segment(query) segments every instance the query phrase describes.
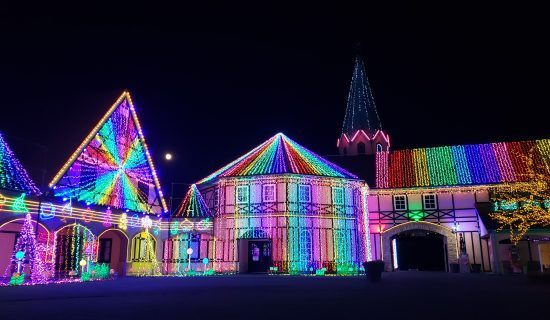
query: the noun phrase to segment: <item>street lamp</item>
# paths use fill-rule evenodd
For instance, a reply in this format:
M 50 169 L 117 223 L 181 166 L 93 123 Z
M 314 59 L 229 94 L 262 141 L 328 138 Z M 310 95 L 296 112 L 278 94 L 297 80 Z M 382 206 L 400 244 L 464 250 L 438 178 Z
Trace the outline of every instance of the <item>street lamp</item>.
M 190 265 L 191 256 L 193 252 L 193 249 L 192 248 L 188 248 L 186 252 L 187 252 L 188 256 L 188 271 L 190 271 L 191 270 Z
M 171 153 L 166 153 L 165 155 L 165 159 L 169 161 L 172 160 L 173 157 Z

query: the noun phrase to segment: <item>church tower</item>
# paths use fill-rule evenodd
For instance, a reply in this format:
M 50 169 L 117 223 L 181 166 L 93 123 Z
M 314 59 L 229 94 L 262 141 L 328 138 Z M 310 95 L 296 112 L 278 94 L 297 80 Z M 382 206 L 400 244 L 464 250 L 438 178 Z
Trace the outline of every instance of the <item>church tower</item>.
M 337 141 L 337 145 L 340 155 L 347 155 L 352 156 L 364 154 L 367 155 L 372 155 L 379 151 L 388 151 L 390 146 L 389 136 L 383 131 L 381 122 L 376 107 L 365 69 L 365 65 L 359 54 L 357 54 L 348 99 L 346 112 L 341 135 Z

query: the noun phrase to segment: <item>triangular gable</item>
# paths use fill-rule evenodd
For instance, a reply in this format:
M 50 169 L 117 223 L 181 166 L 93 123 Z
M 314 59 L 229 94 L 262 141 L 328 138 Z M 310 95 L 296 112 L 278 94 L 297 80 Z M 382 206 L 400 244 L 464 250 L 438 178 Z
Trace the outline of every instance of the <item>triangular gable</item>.
M 202 218 L 211 217 L 212 215 L 205 202 L 202 196 L 197 188 L 195 184 L 192 184 L 182 202 L 176 211 L 173 217 L 198 218 Z
M 104 205 L 137 212 L 154 213 L 167 212 L 167 208 L 147 145 L 129 93 L 124 91 L 121 95 L 68 160 L 50 183 L 50 187 L 54 189 L 54 195 L 72 198 L 78 201 L 84 201 L 98 205 Z
M 226 177 L 292 173 L 299 174 L 358 179 L 355 175 L 326 160 L 290 139 L 283 134 L 279 133 L 239 158 L 198 182 L 200 184 L 210 181 L 217 178 Z
M 0 189 L 24 192 L 28 194 L 38 195 L 42 194 L 36 185 L 28 175 L 26 171 L 13 153 L 0 132 Z

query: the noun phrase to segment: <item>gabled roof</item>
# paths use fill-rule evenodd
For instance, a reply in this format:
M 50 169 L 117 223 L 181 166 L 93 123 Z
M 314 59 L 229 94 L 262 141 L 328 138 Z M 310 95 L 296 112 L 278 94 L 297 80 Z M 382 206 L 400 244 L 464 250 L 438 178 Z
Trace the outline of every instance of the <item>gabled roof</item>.
M 215 179 L 226 177 L 247 176 L 290 173 L 297 174 L 311 175 L 357 179 L 357 176 L 324 159 L 311 151 L 298 144 L 281 133 L 279 133 L 263 143 L 239 158 L 198 182 L 199 184 L 211 181 Z
M 377 153 L 376 158 L 377 165 L 376 184 L 377 188 L 401 188 L 412 187 L 435 186 L 476 185 L 526 181 L 528 174 L 526 160 L 532 155 L 536 172 L 550 173 L 550 139 L 543 139 L 531 141 L 449 146 L 428 148 L 421 148 Z
M 26 171 L 11 150 L 0 132 L 0 189 L 4 189 L 23 192 L 28 194 L 37 195 L 42 194 L 36 185 L 28 175 Z
M 67 197 L 100 205 L 104 205 L 137 212 L 154 213 L 167 212 L 167 208 L 154 167 L 131 97 L 128 92 L 124 92 L 117 100 L 76 150 L 50 183 L 50 187 L 54 189 L 54 196 Z
M 372 134 L 378 130 L 382 129 L 381 121 L 378 115 L 372 92 L 365 69 L 364 63 L 359 54 L 356 57 L 354 69 L 348 98 L 347 107 L 342 130 L 342 134 L 353 135 L 356 131 L 361 129 L 369 132 Z
M 197 188 L 195 184 L 192 184 L 180 205 L 176 211 L 173 216 L 175 217 L 196 218 L 202 218 L 211 217 L 212 215 L 205 202 L 202 196 Z

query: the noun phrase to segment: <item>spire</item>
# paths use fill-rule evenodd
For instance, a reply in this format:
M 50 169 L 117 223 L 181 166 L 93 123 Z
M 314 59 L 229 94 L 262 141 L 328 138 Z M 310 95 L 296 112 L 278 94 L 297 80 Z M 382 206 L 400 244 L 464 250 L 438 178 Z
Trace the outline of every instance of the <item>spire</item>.
M 342 130 L 342 134 L 346 134 L 350 136 L 358 130 L 362 129 L 373 135 L 378 130 L 382 130 L 381 122 L 379 118 L 374 100 L 365 69 L 365 65 L 358 52 L 356 59 L 348 99 L 346 113 Z

